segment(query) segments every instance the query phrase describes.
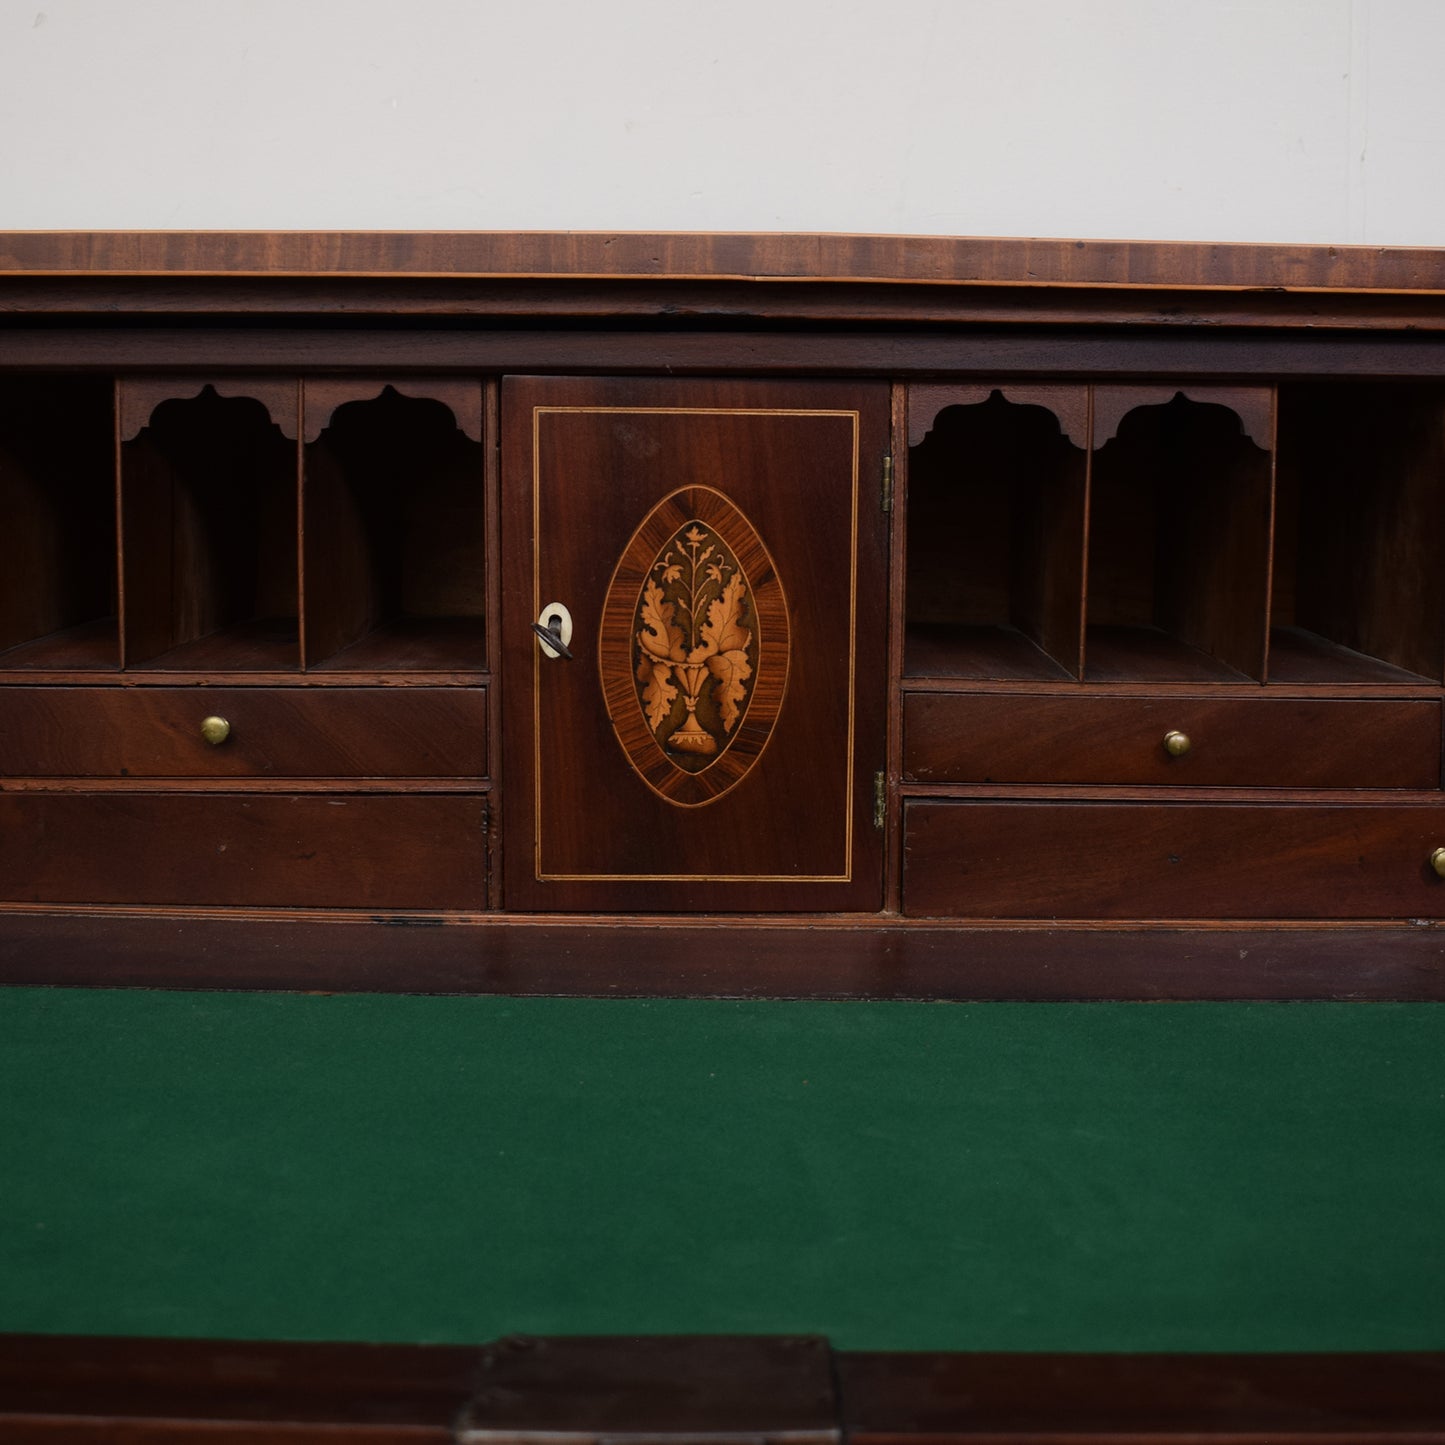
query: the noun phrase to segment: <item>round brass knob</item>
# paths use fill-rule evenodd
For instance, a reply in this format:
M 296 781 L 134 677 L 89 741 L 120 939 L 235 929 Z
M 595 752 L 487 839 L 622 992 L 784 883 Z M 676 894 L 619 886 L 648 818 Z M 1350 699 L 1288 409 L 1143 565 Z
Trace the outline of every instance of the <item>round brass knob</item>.
M 201 724 L 201 736 L 212 745 L 220 745 L 227 740 L 231 732 L 231 726 L 227 719 L 213 715 L 205 718 Z
M 1445 847 L 1438 847 L 1433 850 L 1429 858 L 1430 865 L 1436 874 L 1445 877 Z
M 1181 757 L 1190 751 L 1192 745 L 1189 737 L 1183 732 L 1176 730 L 1172 730 L 1165 735 L 1163 742 L 1166 751 L 1173 757 Z

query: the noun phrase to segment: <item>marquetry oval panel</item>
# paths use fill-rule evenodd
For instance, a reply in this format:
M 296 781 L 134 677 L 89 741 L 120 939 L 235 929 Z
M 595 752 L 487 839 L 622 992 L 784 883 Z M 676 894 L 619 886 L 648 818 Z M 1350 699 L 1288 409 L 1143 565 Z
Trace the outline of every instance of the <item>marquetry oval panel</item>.
M 773 561 L 755 527 L 734 503 L 714 488 L 688 485 L 666 496 L 645 516 L 628 543 L 607 588 L 599 637 L 599 670 L 608 716 L 625 756 L 650 789 L 675 806 L 699 806 L 715 801 L 744 778 L 767 746 L 783 704 L 789 667 L 790 637 L 784 590 Z

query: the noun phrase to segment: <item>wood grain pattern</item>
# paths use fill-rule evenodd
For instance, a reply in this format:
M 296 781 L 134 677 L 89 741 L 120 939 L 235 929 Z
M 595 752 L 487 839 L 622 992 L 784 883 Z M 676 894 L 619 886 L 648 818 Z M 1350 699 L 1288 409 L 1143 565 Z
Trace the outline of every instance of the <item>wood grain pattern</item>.
M 250 778 L 419 777 L 486 777 L 487 702 L 485 689 L 437 688 L 53 688 L 0 690 L 0 777 Z M 226 718 L 232 733 L 221 745 L 211 745 L 200 736 L 200 720 L 213 714 Z
M 483 800 L 475 795 L 323 795 L 164 793 L 0 794 L 0 876 L 7 901 L 29 903 L 194 904 L 227 907 L 481 909 L 485 904 L 485 852 L 482 834 Z
M 963 238 L 870 235 L 583 232 L 336 232 L 35 231 L 0 233 L 0 271 L 17 274 L 348 276 L 352 275 L 733 278 L 757 281 L 844 279 L 924 282 L 956 286 L 1003 281 L 1028 285 L 1323 289 L 1445 293 L 1445 258 L 1439 250 L 1395 247 L 1305 246 L 1049 239 Z
M 967 782 L 1324 788 L 1435 788 L 1439 783 L 1442 718 L 1438 702 L 1378 700 L 1173 698 L 956 694 L 935 693 L 904 698 L 905 776 L 919 782 Z M 1162 745 L 1165 734 L 1178 729 L 1192 740 L 1188 754 L 1173 758 Z
M 84 971 L 76 929 L 109 938 L 125 907 L 426 909 L 433 922 L 489 903 L 555 906 L 502 883 L 536 871 L 526 815 L 552 766 L 578 770 L 545 805 L 577 849 L 608 831 L 626 870 L 702 858 L 685 889 L 606 881 L 566 906 L 613 911 L 577 930 L 472 922 L 389 930 L 342 957 L 343 930 L 318 948 L 317 970 L 404 980 L 385 934 L 416 936 L 404 954 L 460 988 L 646 989 L 839 996 L 1418 996 L 1440 987 L 1431 929 L 1239 931 L 1219 919 L 1322 916 L 1407 921 L 1438 888 L 1415 854 L 1439 784 L 1439 684 L 1445 674 L 1445 253 L 866 237 L 512 235 L 0 235 L 0 373 L 18 399 L 0 428 L 0 502 L 27 540 L 0 579 L 0 742 L 32 773 L 0 801 L 26 822 L 8 843 L 41 957 L 21 966 Z M 873 659 L 847 693 L 873 740 L 849 774 L 851 826 L 870 886 L 825 897 L 789 892 L 823 831 L 811 779 L 839 704 L 816 704 L 762 803 L 722 828 L 723 853 L 584 784 L 621 758 L 614 737 L 587 731 L 552 697 L 540 707 L 547 752 L 516 729 L 535 682 L 530 639 L 513 634 L 545 598 L 509 574 L 502 615 L 502 560 L 508 570 L 530 542 L 510 463 L 499 470 L 499 376 L 606 373 L 578 394 L 629 395 L 665 373 L 696 396 L 761 395 L 766 390 L 884 395 L 906 507 L 915 444 L 909 535 L 893 535 L 893 578 L 886 579 L 886 522 L 850 599 Z M 1015 933 L 876 914 L 949 884 L 920 819 L 1001 814 L 988 840 L 1000 898 L 1036 924 Z M 583 442 L 582 461 L 612 453 L 584 486 L 560 477 L 555 557 L 586 579 L 590 547 L 614 560 L 660 485 L 621 521 L 656 435 Z M 784 576 L 804 576 L 818 597 L 840 536 L 832 500 L 768 469 L 803 473 L 808 447 L 743 444 L 764 495 L 748 508 Z M 377 903 L 385 823 L 368 823 L 349 878 L 321 808 L 340 809 L 326 778 L 346 777 L 374 813 L 418 840 L 406 902 Z M 1067 790 L 1048 805 L 1078 881 L 1077 904 L 1110 919 L 1191 917 L 1189 933 L 1045 928 L 1054 895 L 1029 788 Z M 1052 411 L 1054 461 L 1027 428 L 969 441 L 969 504 L 953 504 L 954 475 L 925 456 L 959 413 Z M 136 683 L 213 683 L 211 702 L 248 710 L 236 747 L 191 767 L 181 701 Z M 114 476 L 79 477 L 45 418 L 62 391 L 87 417 L 92 462 L 113 446 L 114 416 L 124 442 L 121 537 L 107 530 Z M 193 815 L 271 835 L 251 891 L 183 853 Z M 396 421 L 395 408 L 438 408 L 459 442 L 454 467 Z M 285 977 L 232 919 L 190 920 L 239 949 L 236 971 Z M 485 708 L 512 730 L 504 777 L 471 687 L 495 664 Z M 1197 824 L 1194 872 L 1159 861 L 1170 827 Z M 729 883 L 715 862 L 759 856 L 787 883 Z M 733 453 L 703 437 L 672 458 L 726 476 Z M 111 668 L 98 711 L 111 737 L 86 733 L 85 669 Z M 1196 735 L 1196 750 L 1167 763 L 1156 748 L 1161 717 Z M 1141 412 L 1188 408 L 1198 424 L 1141 436 Z M 237 439 L 221 423 L 248 395 L 271 417 Z M 443 790 L 485 766 L 499 779 L 487 803 Z M 891 799 L 882 836 L 871 832 L 872 771 L 886 768 Z M 112 889 L 101 849 L 152 860 Z M 183 979 L 179 951 L 126 964 Z M 731 911 L 805 909 L 740 931 Z M 469 807 L 480 846 L 442 847 Z M 465 716 L 465 737 L 427 741 L 435 718 Z M 258 745 L 253 725 L 287 723 L 285 746 Z M 810 645 L 826 633 L 825 608 L 802 609 Z M 65 877 L 48 848 L 73 845 L 79 862 Z M 388 414 L 343 445 L 354 416 Z M 73 813 L 92 792 L 94 838 Z M 888 424 L 881 402 L 873 415 L 880 457 Z
M 888 440 L 889 395 L 882 385 L 507 380 L 503 390 L 504 669 L 512 702 L 506 718 L 508 907 L 515 909 L 877 909 L 881 903 L 881 836 L 872 823 L 872 775 L 885 766 L 886 613 L 861 604 L 886 588 L 886 535 L 880 497 L 881 459 Z M 787 603 L 790 647 L 782 712 L 746 778 L 713 801 L 683 807 L 662 799 L 638 776 L 614 733 L 599 672 L 603 606 L 613 573 L 643 519 L 680 485 L 712 489 L 742 513 L 772 559 Z M 570 663 L 542 660 L 530 624 L 551 600 L 569 606 L 575 625 Z
M 1389 806 L 1306 804 L 1043 802 L 940 802 L 911 799 L 905 806 L 905 912 L 914 916 L 1053 919 L 1270 919 L 1433 918 L 1445 916 L 1445 882 L 1429 866 L 1431 852 L 1445 844 L 1445 801 Z

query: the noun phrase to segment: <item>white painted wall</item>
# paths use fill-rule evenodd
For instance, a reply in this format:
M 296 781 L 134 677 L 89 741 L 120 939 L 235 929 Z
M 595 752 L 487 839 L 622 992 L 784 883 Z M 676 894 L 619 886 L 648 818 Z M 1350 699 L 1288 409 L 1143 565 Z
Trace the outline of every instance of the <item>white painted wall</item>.
M 1445 0 L 604 0 L 0 0 L 0 228 L 537 228 L 808 230 L 1445 245 Z

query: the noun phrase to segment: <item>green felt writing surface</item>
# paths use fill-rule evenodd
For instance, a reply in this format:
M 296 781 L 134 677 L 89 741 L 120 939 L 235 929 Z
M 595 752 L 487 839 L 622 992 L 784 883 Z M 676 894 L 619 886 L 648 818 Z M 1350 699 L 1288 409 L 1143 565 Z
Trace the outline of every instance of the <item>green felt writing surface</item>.
M 989 1005 L 543 1000 L 13 990 L 0 993 L 0 1330 L 471 1342 L 505 1333 L 820 1332 L 844 1349 L 1314 1350 L 1445 1349 L 1445 1005 Z

